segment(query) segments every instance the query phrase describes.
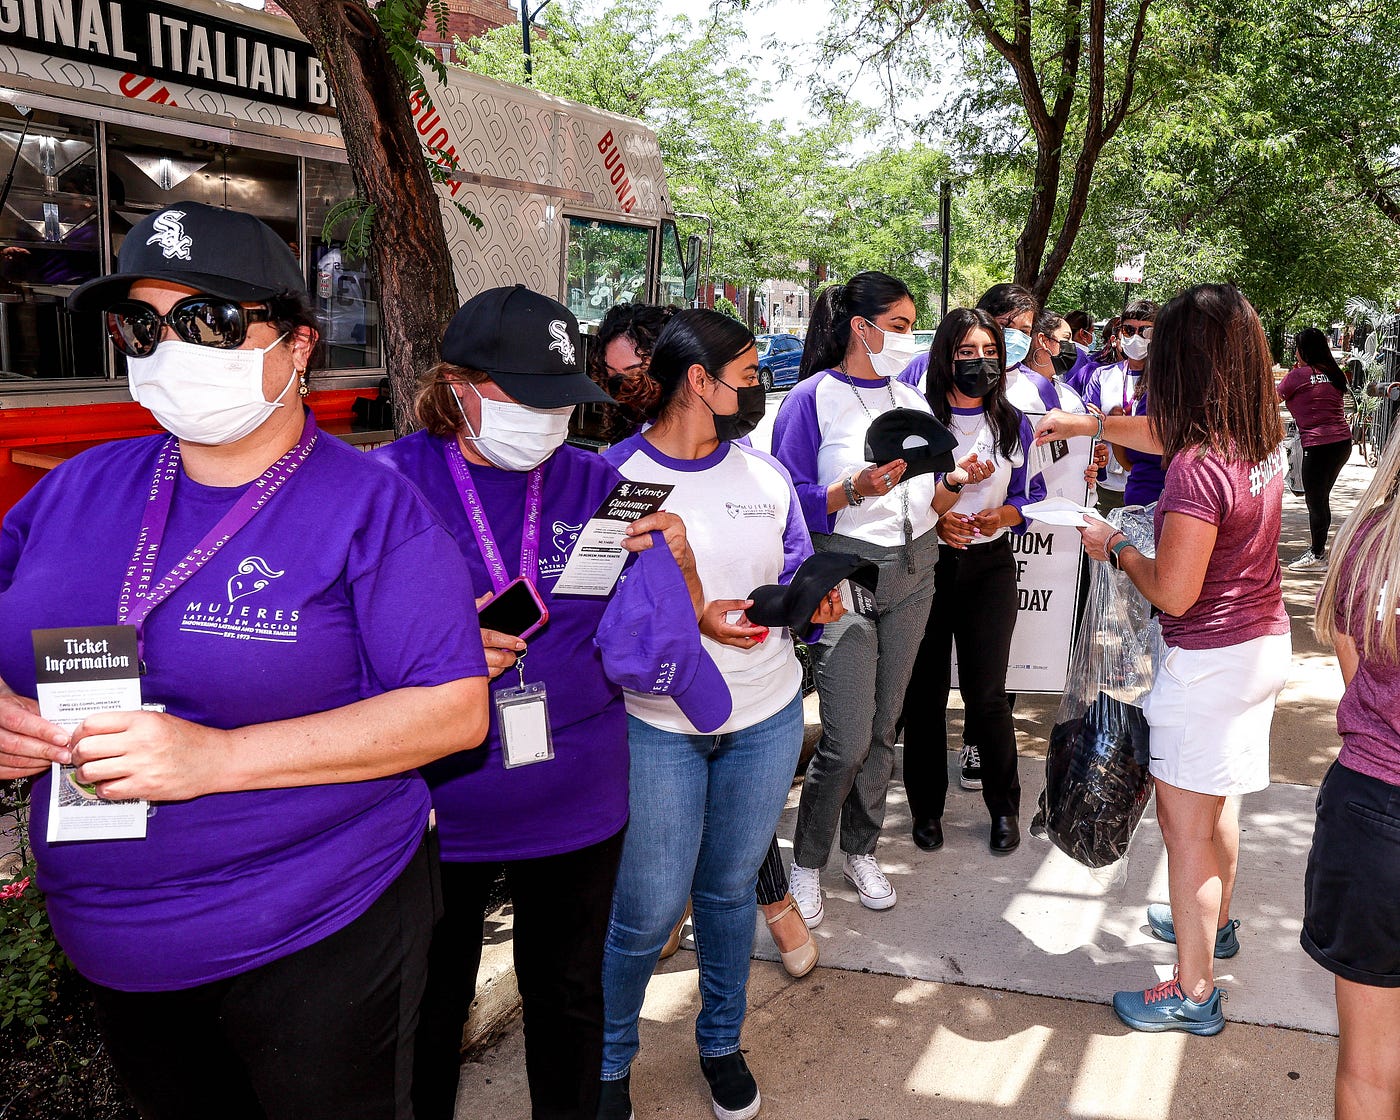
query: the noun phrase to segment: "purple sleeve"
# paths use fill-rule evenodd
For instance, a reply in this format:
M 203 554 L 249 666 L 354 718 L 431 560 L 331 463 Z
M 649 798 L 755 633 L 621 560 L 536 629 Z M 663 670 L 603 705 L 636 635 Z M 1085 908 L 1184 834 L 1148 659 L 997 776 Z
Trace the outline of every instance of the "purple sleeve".
M 0 527 L 0 592 L 8 589 L 13 580 L 14 573 L 18 565 L 31 518 L 31 510 L 35 500 L 32 489 L 5 517 Z
M 1034 376 L 1034 382 L 1042 402 L 1048 410 L 1058 408 L 1060 403 L 1058 394 L 1053 383 L 1042 375 L 1034 373 L 1034 371 L 1027 371 Z
M 488 675 L 474 607 L 474 592 L 469 567 L 448 531 L 436 523 L 397 544 L 349 585 L 363 649 L 374 677 L 385 691 L 409 687 L 430 687 L 467 677 Z
M 929 363 L 929 353 L 923 353 L 914 357 L 900 374 L 898 380 L 916 389 L 919 389 L 919 382 L 927 370 Z
M 1102 372 L 1107 366 L 1094 366 L 1086 381 L 1082 396 L 1086 404 L 1091 403 L 1102 410 L 1101 395 L 1101 380 Z
M 1033 446 L 1034 435 L 1029 419 L 1022 414 L 1020 432 L 1022 459 L 1021 464 L 1013 468 L 1008 489 L 1007 503 L 1021 512 L 1026 505 L 1043 500 L 1047 493 L 1042 474 L 1038 471 L 1028 476 L 1029 449 Z M 1022 522 L 1010 528 L 1012 532 L 1022 536 L 1028 529 L 1029 521 L 1022 512 Z
M 774 425 L 772 437 L 772 454 L 787 470 L 800 504 L 802 515 L 810 532 L 828 534 L 834 527 L 835 515 L 827 511 L 827 487 L 818 481 L 818 452 L 821 439 L 817 416 L 815 395 L 816 379 L 812 379 L 790 392 L 779 409 Z
M 783 475 L 787 479 L 791 494 L 787 520 L 783 535 L 784 553 L 784 566 L 779 582 L 785 585 L 789 583 L 797 569 L 814 551 L 796 490 L 787 471 L 783 470 Z
M 1074 390 L 1082 397 L 1093 372 L 1097 368 L 1086 348 L 1077 346 L 1078 358 L 1075 364 L 1063 378 L 1064 383 Z

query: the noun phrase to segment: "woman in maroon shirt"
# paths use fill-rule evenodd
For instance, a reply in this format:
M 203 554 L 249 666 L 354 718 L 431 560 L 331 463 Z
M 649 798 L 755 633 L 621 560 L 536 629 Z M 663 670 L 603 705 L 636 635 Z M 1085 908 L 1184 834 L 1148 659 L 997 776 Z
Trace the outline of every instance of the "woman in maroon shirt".
M 1351 456 L 1352 436 L 1344 415 L 1343 397 L 1348 382 L 1331 352 L 1327 338 L 1320 329 L 1309 327 L 1299 332 L 1295 340 L 1297 362 L 1276 388 L 1298 425 L 1304 452 L 1302 476 L 1312 541 L 1309 550 L 1287 565 L 1291 571 L 1326 570 L 1326 543 L 1331 521 L 1330 493 L 1341 470 Z
M 1278 555 L 1285 458 L 1267 341 L 1255 310 L 1232 285 L 1199 285 L 1174 298 L 1156 316 L 1151 362 L 1152 415 L 1093 418 L 1052 411 L 1037 426 L 1038 441 L 1088 434 L 1163 456 L 1169 466 L 1154 520 L 1156 555 L 1148 558 L 1107 522 L 1091 521 L 1081 531 L 1089 557 L 1118 566 L 1159 610 L 1165 651 L 1142 709 L 1150 728 L 1150 766 L 1168 861 L 1169 906 L 1149 905 L 1146 918 L 1154 936 L 1177 944 L 1178 975 L 1148 990 L 1117 992 L 1112 1004 L 1120 1019 L 1133 1029 L 1214 1035 L 1224 1027 L 1221 990 L 1213 982 L 1213 959 L 1231 957 L 1241 949 L 1231 911 L 1239 844 L 1239 797 L 1269 786 L 1269 735 L 1275 700 L 1291 668 L 1289 621 L 1283 603 Z
M 1400 640 L 1400 502 L 1395 495 L 1400 472 L 1400 440 L 1392 440 L 1370 486 L 1337 536 L 1338 561 L 1329 572 L 1318 604 L 1315 628 L 1318 638 L 1335 646 L 1346 689 L 1336 716 L 1343 747 L 1318 791 L 1316 827 L 1305 879 L 1302 948 L 1334 975 L 1340 1039 L 1336 1078 L 1336 1120 L 1400 1116 L 1400 911 L 1400 703 Z

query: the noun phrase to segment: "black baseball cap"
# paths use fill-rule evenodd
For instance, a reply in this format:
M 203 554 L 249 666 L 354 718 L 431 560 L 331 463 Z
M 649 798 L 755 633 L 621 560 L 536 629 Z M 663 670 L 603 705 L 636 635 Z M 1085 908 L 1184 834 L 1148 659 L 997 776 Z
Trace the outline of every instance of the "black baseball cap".
M 72 311 L 100 310 L 126 296 L 132 282 L 141 279 L 165 280 L 194 288 L 199 292 L 243 303 L 261 302 L 278 296 L 307 300 L 305 277 L 287 242 L 263 222 L 250 214 L 194 202 L 175 202 L 147 216 L 126 235 L 119 253 L 117 274 L 89 281 L 71 292 L 67 303 Z
M 956 436 L 932 415 L 916 409 L 896 408 L 880 415 L 871 424 L 867 432 L 864 453 L 870 463 L 881 464 L 902 458 L 907 465 L 903 478 L 908 479 L 932 472 L 948 472 L 957 468 L 953 453 L 957 445 Z
M 553 408 L 587 402 L 612 403 L 612 399 L 582 371 L 579 327 L 576 318 L 563 304 L 520 285 L 490 289 L 471 298 L 453 315 L 441 343 L 441 359 L 451 364 L 483 371 L 515 400 L 530 407 Z
M 787 585 L 764 585 L 754 589 L 749 596 L 753 604 L 745 613 L 749 621 L 757 625 L 789 628 L 795 637 L 805 641 L 814 628 L 811 619 L 824 597 L 844 579 L 851 579 L 874 592 L 878 581 L 878 568 L 874 563 L 855 554 L 836 552 L 818 552 L 804 560 Z

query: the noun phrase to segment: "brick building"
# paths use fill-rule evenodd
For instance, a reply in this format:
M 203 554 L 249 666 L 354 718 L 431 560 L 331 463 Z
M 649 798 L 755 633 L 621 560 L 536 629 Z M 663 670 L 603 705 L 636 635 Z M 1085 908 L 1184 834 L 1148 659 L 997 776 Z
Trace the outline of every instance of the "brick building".
M 440 54 L 450 50 L 453 38 L 469 39 L 497 27 L 515 24 L 519 19 L 519 9 L 509 0 L 449 0 L 448 38 L 444 41 L 437 36 L 435 27 L 428 27 L 420 38 Z M 286 15 L 274 0 L 267 0 L 265 10 L 271 14 Z

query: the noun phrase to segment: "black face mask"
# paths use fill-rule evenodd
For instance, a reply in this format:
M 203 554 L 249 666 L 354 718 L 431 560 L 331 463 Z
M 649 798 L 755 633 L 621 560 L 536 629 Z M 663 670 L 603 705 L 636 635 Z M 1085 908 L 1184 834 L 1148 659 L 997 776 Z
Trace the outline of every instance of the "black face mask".
M 1001 370 L 996 359 L 985 358 L 953 360 L 953 382 L 956 389 L 965 396 L 979 399 L 987 395 L 1001 379 Z
M 766 393 L 762 385 L 735 387 L 716 378 L 717 383 L 731 389 L 736 395 L 738 405 L 737 412 L 730 414 L 718 413 L 704 401 L 713 414 L 716 437 L 722 441 L 735 441 L 751 433 L 764 418 L 766 409 Z
M 1078 351 L 1072 339 L 1065 339 L 1060 341 L 1060 348 L 1058 353 L 1051 356 L 1050 360 L 1055 374 L 1062 377 L 1072 368 L 1078 359 Z

